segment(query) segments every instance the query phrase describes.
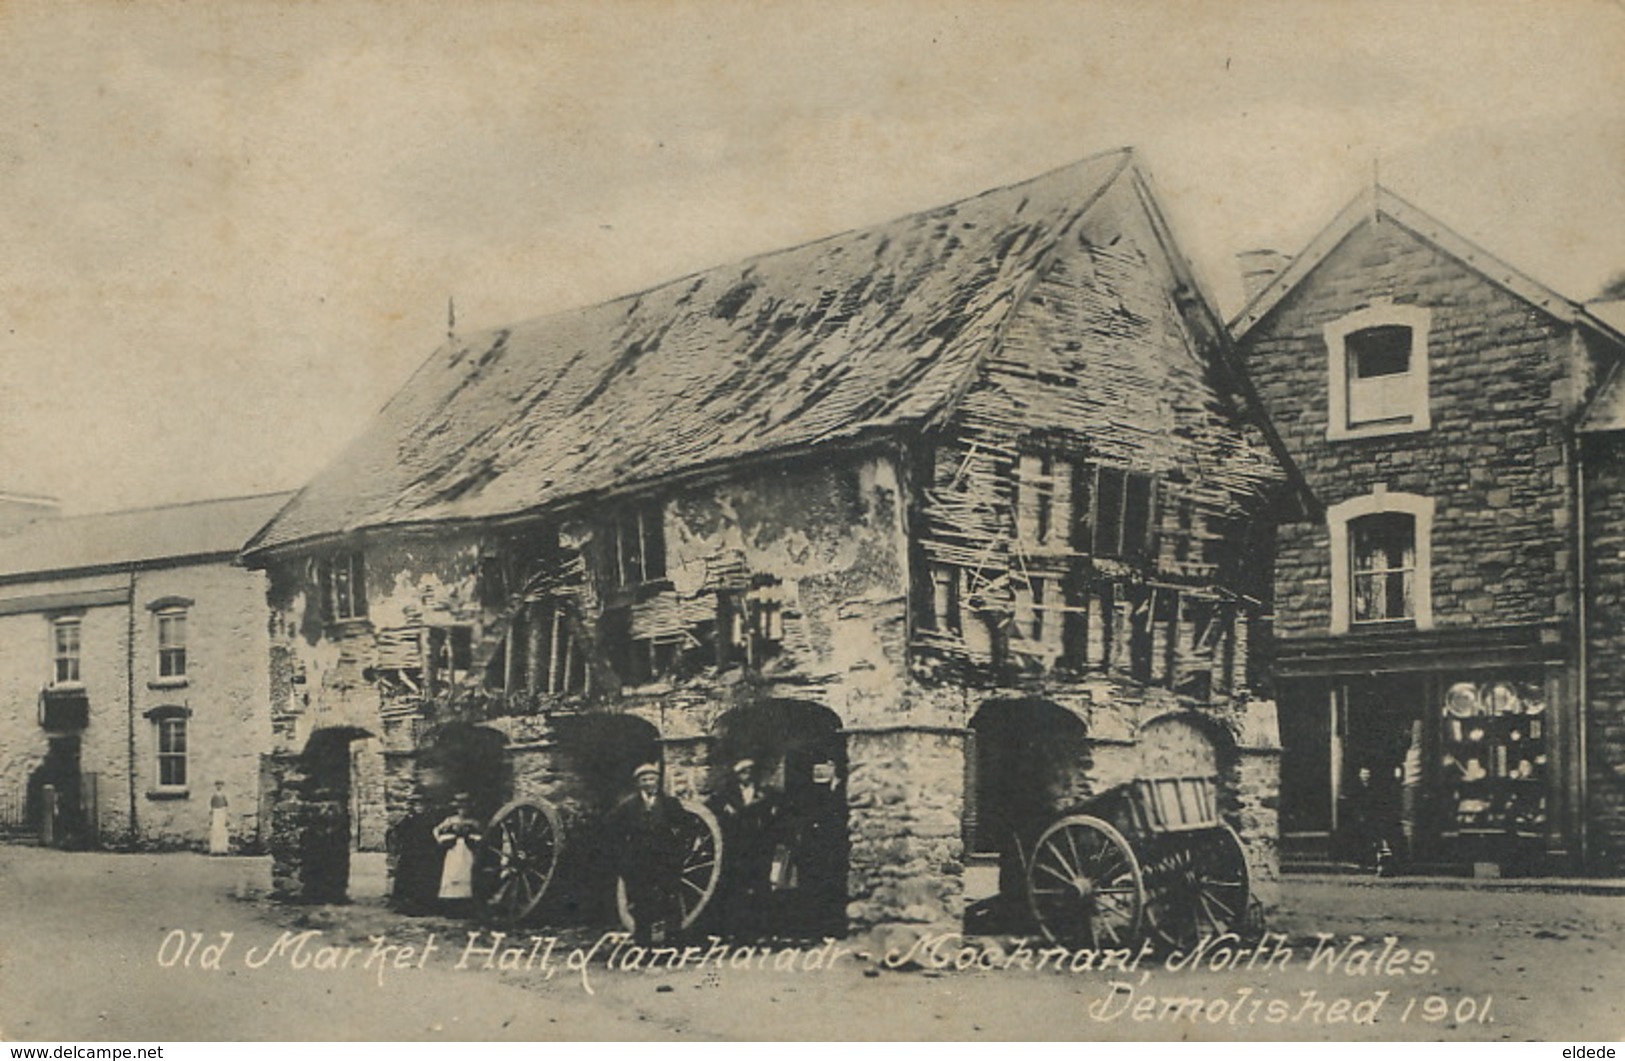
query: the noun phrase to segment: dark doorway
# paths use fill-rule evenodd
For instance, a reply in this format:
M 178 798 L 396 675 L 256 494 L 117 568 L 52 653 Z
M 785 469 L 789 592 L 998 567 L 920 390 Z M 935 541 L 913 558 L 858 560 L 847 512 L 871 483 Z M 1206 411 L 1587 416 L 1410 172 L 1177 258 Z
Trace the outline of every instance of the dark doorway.
M 437 909 L 443 853 L 434 836 L 434 828 L 451 813 L 454 798 L 461 793 L 470 796 L 472 813 L 485 822 L 498 810 L 510 788 L 504 752 L 506 741 L 501 732 L 463 722 L 450 722 L 426 737 L 416 757 L 417 806 L 389 829 L 388 847 L 393 857 L 392 894 L 399 910 L 416 914 Z
M 723 829 L 725 856 L 716 907 L 721 916 L 720 930 L 734 937 L 814 938 L 845 934 L 849 849 L 846 746 L 838 714 L 813 702 L 780 700 L 730 710 L 717 721 L 711 759 L 711 806 Z
M 998 857 L 1000 898 L 1005 904 L 1022 897 L 1025 887 L 1025 855 L 1042 830 L 1058 815 L 1092 795 L 1089 787 L 1092 762 L 1086 728 L 1078 717 L 1055 704 L 1039 700 L 993 701 L 982 706 L 971 719 L 964 830 L 967 852 L 974 857 Z
M 351 767 L 349 745 L 356 738 L 370 736 L 366 731 L 347 727 L 318 730 L 310 739 L 299 759 L 301 814 L 299 848 L 301 898 L 311 903 L 341 903 L 347 901 L 351 849 L 350 792 Z
M 85 846 L 88 839 L 81 788 L 81 737 L 76 734 L 49 738 L 47 754 L 30 776 L 27 794 L 27 819 L 37 831 L 42 843 L 58 848 L 75 848 Z
M 1419 811 L 1413 798 L 1417 787 L 1414 778 L 1407 795 L 1407 758 L 1412 761 L 1411 773 L 1420 774 L 1422 719 L 1426 690 L 1420 677 L 1405 675 L 1373 675 L 1350 679 L 1342 686 L 1338 713 L 1339 731 L 1332 745 L 1337 772 L 1337 824 L 1335 835 L 1337 854 L 1345 861 L 1375 869 L 1380 857 L 1397 859 L 1407 845 L 1406 837 L 1412 834 Z

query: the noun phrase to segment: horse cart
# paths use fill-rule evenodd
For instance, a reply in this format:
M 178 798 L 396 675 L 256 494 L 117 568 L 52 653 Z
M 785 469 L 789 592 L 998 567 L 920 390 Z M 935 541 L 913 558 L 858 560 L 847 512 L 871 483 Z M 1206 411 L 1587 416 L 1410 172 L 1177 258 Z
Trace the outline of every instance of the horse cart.
M 567 842 L 563 815 L 546 799 L 515 800 L 501 807 L 489 822 L 476 855 L 475 891 L 491 918 L 516 924 L 531 916 L 546 897 L 559 872 L 567 847 L 593 842 L 592 838 Z M 692 925 L 701 915 L 715 893 L 720 875 L 723 853 L 723 837 L 715 816 L 702 804 L 684 800 L 681 827 L 683 857 L 678 881 L 683 929 Z M 623 880 L 617 886 L 618 908 L 623 925 L 632 928 Z
M 1136 780 L 1113 788 L 1046 826 L 1023 857 L 1027 898 L 1031 913 L 1046 938 L 1065 945 L 1116 948 L 1136 946 L 1148 938 L 1158 946 L 1185 949 L 1204 935 L 1243 931 L 1247 923 L 1250 896 L 1248 867 L 1239 836 L 1219 817 L 1214 780 L 1209 777 L 1173 777 Z

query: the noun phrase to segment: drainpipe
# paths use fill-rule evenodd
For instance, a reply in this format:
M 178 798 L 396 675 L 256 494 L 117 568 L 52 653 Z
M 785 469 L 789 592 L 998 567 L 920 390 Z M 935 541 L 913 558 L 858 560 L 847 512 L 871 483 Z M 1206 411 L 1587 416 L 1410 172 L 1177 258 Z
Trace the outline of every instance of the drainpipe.
M 135 673 L 136 597 L 136 571 L 133 564 L 129 571 L 127 615 L 126 671 L 127 719 L 127 766 L 129 809 L 129 841 L 133 845 L 138 839 L 137 814 L 138 802 L 137 787 L 138 762 L 137 755 Z
M 1588 792 L 1589 759 L 1588 754 L 1589 703 L 1589 613 L 1587 597 L 1587 526 L 1586 483 L 1583 439 L 1577 430 L 1572 440 L 1575 473 L 1576 613 L 1578 628 L 1578 678 L 1577 683 L 1578 717 L 1577 752 L 1579 763 L 1577 794 L 1578 805 L 1577 836 L 1581 872 L 1585 872 L 1589 866 Z

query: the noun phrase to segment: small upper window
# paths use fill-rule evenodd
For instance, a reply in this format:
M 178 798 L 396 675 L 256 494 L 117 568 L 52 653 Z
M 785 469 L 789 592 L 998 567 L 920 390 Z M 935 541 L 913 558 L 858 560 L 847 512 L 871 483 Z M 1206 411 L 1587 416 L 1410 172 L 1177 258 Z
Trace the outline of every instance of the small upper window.
M 1329 355 L 1329 438 L 1348 438 L 1424 429 L 1429 426 L 1427 339 L 1430 315 L 1426 308 L 1383 304 L 1362 309 L 1326 326 L 1325 334 Z
M 334 622 L 363 618 L 367 615 L 363 555 L 359 552 L 346 552 L 325 558 L 320 565 L 321 590 L 327 619 Z
M 75 684 L 81 681 L 81 662 L 80 653 L 81 621 L 77 618 L 64 618 L 53 621 L 53 684 Z
M 159 678 L 181 678 L 187 675 L 187 613 L 185 608 L 169 608 L 156 612 L 157 634 L 157 673 Z

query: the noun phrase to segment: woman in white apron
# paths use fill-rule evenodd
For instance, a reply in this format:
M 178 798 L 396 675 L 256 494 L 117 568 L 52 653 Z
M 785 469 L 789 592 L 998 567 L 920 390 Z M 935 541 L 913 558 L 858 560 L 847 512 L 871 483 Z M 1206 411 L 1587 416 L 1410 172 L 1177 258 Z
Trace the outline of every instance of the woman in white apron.
M 229 802 L 224 792 L 224 781 L 215 781 L 215 790 L 210 801 L 210 812 L 209 854 L 214 855 L 225 855 L 230 853 L 229 813 Z
M 481 823 L 471 814 L 472 801 L 470 795 L 459 793 L 453 800 L 454 812 L 434 829 L 435 841 L 445 850 L 439 893 L 439 898 L 453 910 L 461 911 L 470 905 L 474 897 L 473 878 L 475 857 L 473 847 L 480 839 Z

